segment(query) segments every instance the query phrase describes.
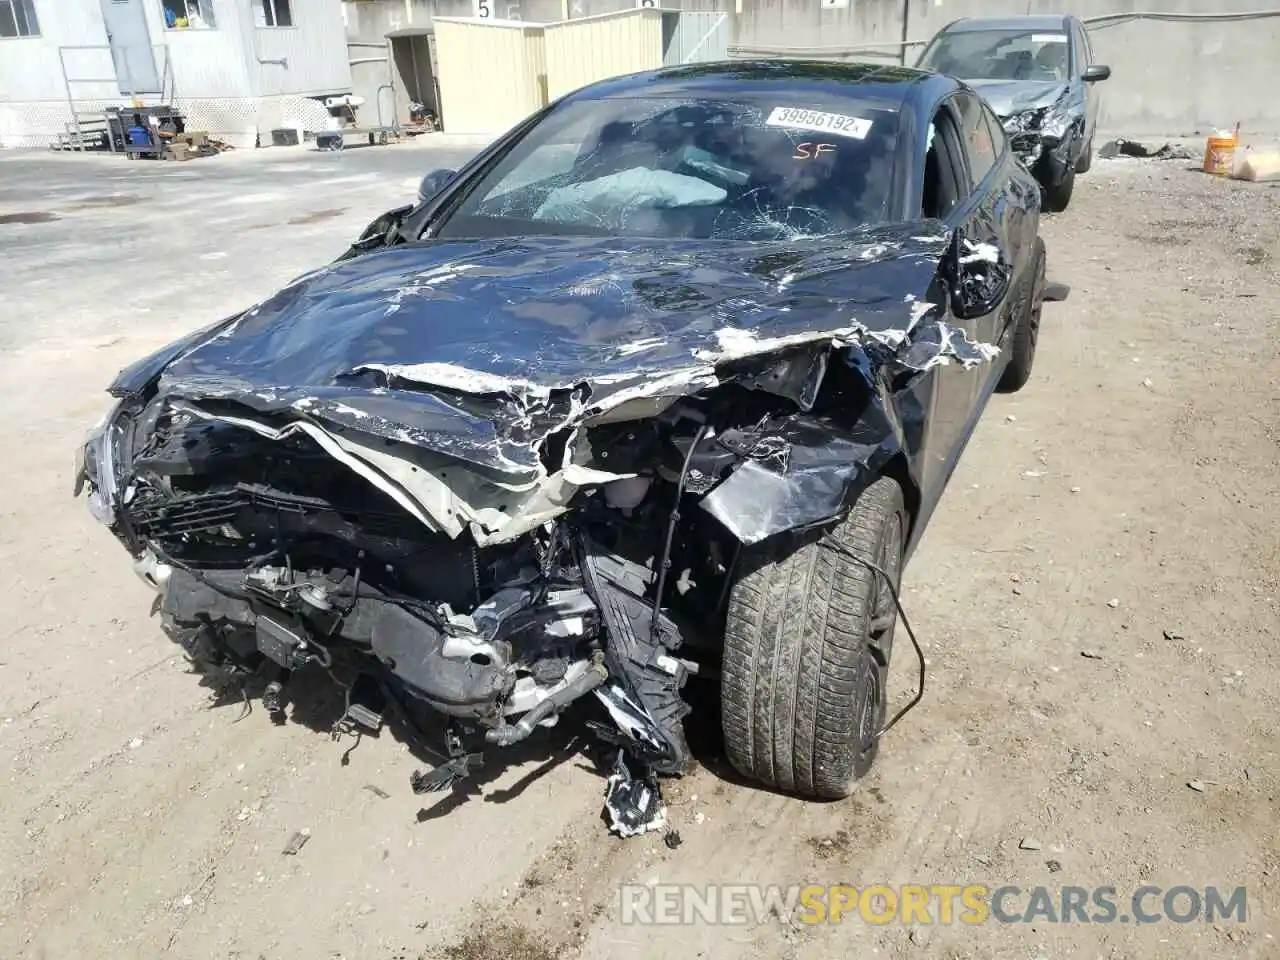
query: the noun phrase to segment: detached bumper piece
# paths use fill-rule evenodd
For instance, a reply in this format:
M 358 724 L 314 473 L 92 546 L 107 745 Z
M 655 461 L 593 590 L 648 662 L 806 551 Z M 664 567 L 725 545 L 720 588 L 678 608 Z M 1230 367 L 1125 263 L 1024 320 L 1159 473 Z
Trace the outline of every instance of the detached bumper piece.
M 656 779 L 651 774 L 641 780 L 633 777 L 625 762 L 624 753 L 620 751 L 615 762 L 615 769 L 608 779 L 605 796 L 605 812 L 612 831 L 624 838 L 638 836 L 651 831 L 660 830 L 666 826 L 667 816 L 666 808 L 661 799 Z
M 484 731 L 483 741 L 503 748 L 522 742 L 540 725 L 552 720 L 567 706 L 592 692 L 606 710 L 613 724 L 594 722 L 587 724 L 600 739 L 618 748 L 614 768 L 605 787 L 605 813 L 612 830 L 625 838 L 663 827 L 667 818 L 656 775 L 686 773 L 693 762 L 681 723 L 691 709 L 679 694 L 695 666 L 671 654 L 683 641 L 672 620 L 658 613 L 643 596 L 650 576 L 648 569 L 604 550 L 583 535 L 576 547 L 586 592 L 598 608 L 607 643 L 581 676 L 510 724 L 503 722 Z M 465 724 L 453 719 L 446 732 L 447 760 L 429 772 L 412 774 L 411 785 L 415 794 L 440 792 L 460 786 L 485 764 L 483 754 L 466 748 L 465 739 L 474 732 Z
M 448 760 L 426 773 L 416 772 L 411 776 L 411 788 L 415 794 L 441 792 L 470 777 L 473 772 L 484 765 L 484 756 L 480 753 L 467 751 L 464 741 L 465 732 L 459 723 L 451 722 L 448 726 L 446 733 Z

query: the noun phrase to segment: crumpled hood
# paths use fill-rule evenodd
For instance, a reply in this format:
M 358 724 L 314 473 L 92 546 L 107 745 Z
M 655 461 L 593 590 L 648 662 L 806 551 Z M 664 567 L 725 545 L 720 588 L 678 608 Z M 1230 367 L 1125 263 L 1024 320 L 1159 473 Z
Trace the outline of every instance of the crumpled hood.
M 976 364 L 994 355 L 994 348 L 968 342 L 961 331 L 936 322 L 923 302 L 947 246 L 948 230 L 935 220 L 832 238 L 765 243 L 630 240 L 550 237 L 401 245 L 332 264 L 304 276 L 236 319 L 129 368 L 112 388 L 117 394 L 137 391 L 142 378 L 160 373 L 159 393 L 192 402 L 231 401 L 264 414 L 303 418 L 421 447 L 503 472 L 539 471 L 537 448 L 549 434 L 635 398 L 689 394 L 717 384 L 723 363 L 801 343 L 854 343 L 867 337 L 898 350 L 905 364 L 921 369 L 950 360 Z
M 1037 108 L 1050 106 L 1062 96 L 1070 84 L 1064 81 L 1005 80 L 967 80 L 968 84 L 979 92 L 997 114 L 1003 119 L 1020 112 Z

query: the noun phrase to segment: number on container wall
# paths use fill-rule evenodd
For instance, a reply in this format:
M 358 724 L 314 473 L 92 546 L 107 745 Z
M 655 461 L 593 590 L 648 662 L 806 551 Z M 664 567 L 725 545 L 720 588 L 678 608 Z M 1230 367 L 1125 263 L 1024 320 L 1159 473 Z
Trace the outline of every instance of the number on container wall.
M 493 17 L 492 0 L 474 0 L 474 17 L 482 19 L 488 19 Z
M 636 0 L 636 8 L 657 8 L 657 0 Z

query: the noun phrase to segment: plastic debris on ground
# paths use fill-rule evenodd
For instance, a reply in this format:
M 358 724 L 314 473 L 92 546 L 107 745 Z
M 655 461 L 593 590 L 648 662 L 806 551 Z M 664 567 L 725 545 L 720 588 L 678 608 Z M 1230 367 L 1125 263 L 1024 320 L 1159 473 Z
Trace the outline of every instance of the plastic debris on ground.
M 609 776 L 606 787 L 604 808 L 612 831 L 623 837 L 632 837 L 665 828 L 667 820 L 667 812 L 660 795 L 656 779 L 649 777 L 642 779 L 635 778 L 627 767 L 621 751 L 616 760 L 614 772 Z
M 1257 151 L 1247 149 L 1237 152 L 1236 162 L 1230 174 L 1231 179 L 1253 182 L 1267 182 L 1280 180 L 1280 150 Z
M 286 855 L 296 855 L 310 839 L 311 833 L 309 829 L 305 828 L 295 832 L 283 849 L 282 853 Z
M 1098 149 L 1097 156 L 1103 159 L 1111 159 L 1121 156 L 1136 158 L 1162 160 L 1199 160 L 1199 154 L 1189 148 L 1166 143 L 1155 149 L 1135 141 L 1119 138 L 1108 142 Z

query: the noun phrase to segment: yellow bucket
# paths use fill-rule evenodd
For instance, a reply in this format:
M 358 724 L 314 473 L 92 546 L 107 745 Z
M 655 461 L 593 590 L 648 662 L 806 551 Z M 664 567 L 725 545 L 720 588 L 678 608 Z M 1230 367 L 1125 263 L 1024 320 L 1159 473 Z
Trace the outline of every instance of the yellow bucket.
M 1235 135 L 1225 137 L 1217 136 L 1207 137 L 1203 165 L 1204 172 L 1215 175 L 1226 176 L 1232 172 L 1235 152 L 1237 145 L 1237 139 Z

